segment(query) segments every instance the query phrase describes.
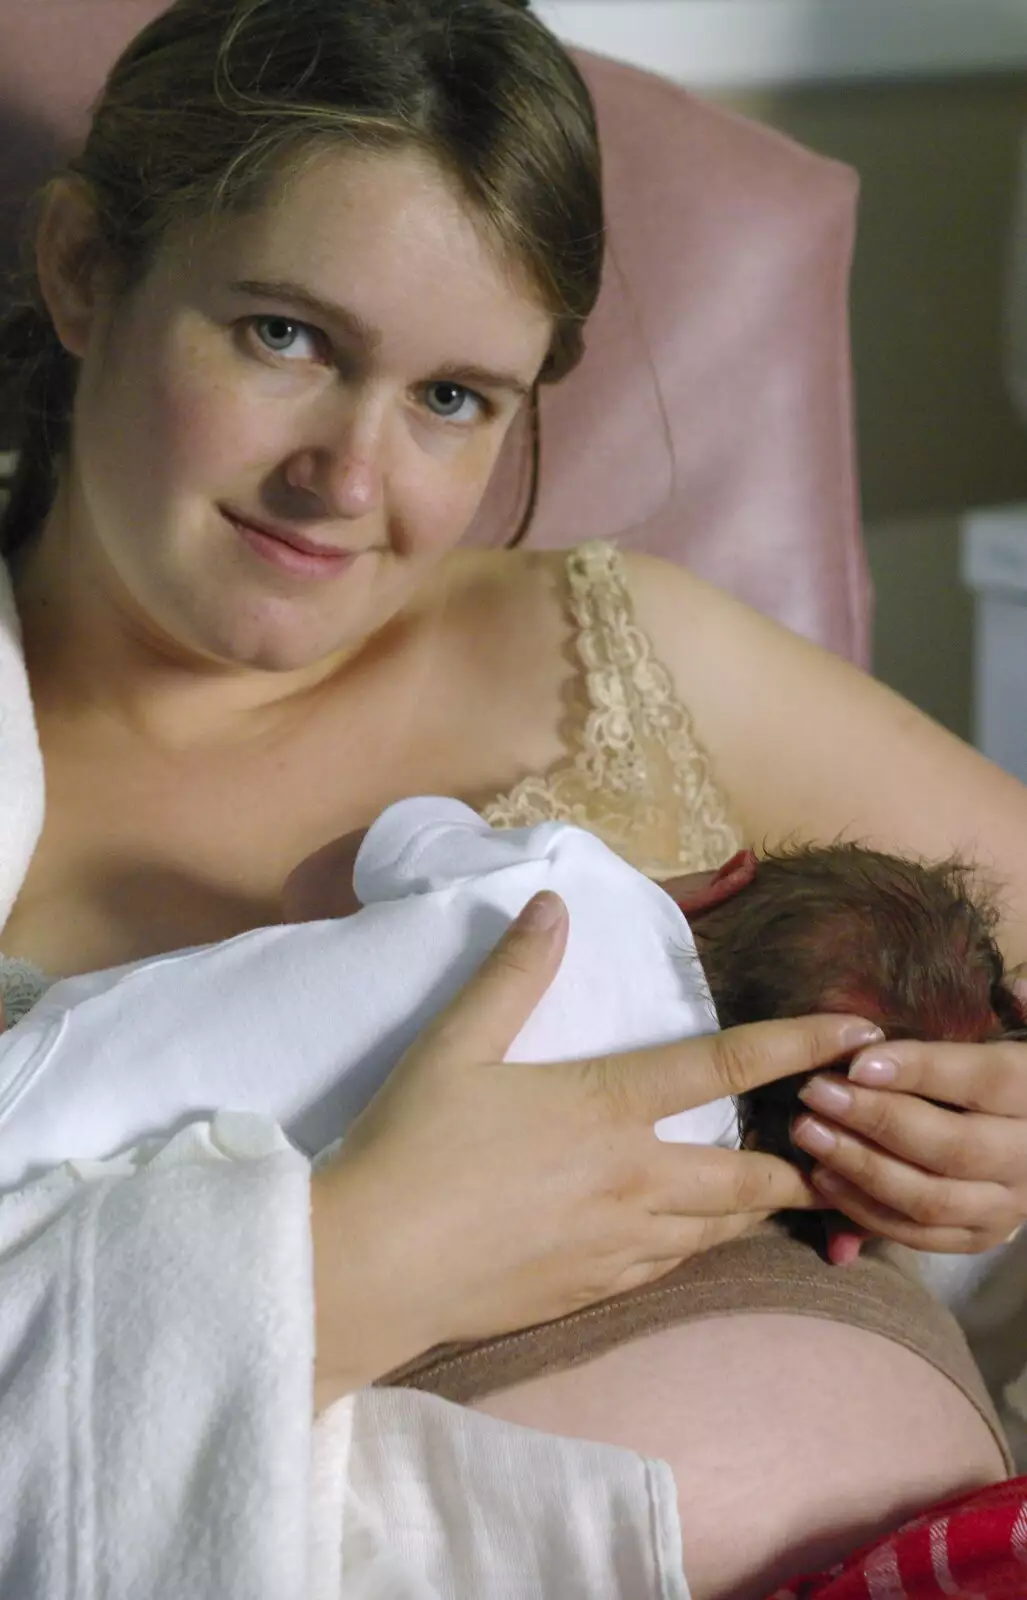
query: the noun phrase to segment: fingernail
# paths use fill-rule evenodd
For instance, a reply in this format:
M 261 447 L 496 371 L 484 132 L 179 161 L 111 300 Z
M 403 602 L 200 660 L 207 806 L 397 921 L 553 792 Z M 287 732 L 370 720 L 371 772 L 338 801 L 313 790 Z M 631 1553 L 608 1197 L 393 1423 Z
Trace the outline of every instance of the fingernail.
M 882 1042 L 885 1037 L 883 1030 L 879 1027 L 868 1023 L 855 1023 L 843 1033 L 843 1048 L 852 1051 Z
M 541 932 L 552 931 L 560 922 L 564 912 L 563 902 L 557 895 L 549 891 L 544 891 L 532 898 L 523 910 L 517 920 L 517 925 L 520 930 L 530 932 Z
M 829 1078 L 815 1077 L 805 1084 L 799 1092 L 799 1098 L 808 1106 L 827 1115 L 845 1114 L 851 1110 L 854 1103 L 854 1097 L 851 1091 L 843 1084 Z
M 792 1130 L 793 1141 L 811 1154 L 820 1155 L 833 1152 L 837 1145 L 836 1136 L 824 1125 L 812 1117 L 803 1117 L 795 1125 Z
M 849 1067 L 848 1076 L 851 1081 L 860 1085 L 872 1088 L 885 1086 L 895 1082 L 898 1074 L 897 1064 L 888 1057 L 874 1057 L 856 1059 Z

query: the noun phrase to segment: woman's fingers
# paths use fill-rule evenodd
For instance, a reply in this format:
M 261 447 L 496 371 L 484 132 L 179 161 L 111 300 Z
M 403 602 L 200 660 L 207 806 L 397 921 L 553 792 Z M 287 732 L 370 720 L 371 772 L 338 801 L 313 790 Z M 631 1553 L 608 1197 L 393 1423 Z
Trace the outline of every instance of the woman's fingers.
M 747 1214 L 726 1214 L 721 1216 L 691 1219 L 671 1217 L 653 1219 L 652 1242 L 646 1265 L 638 1274 L 638 1282 L 648 1281 L 665 1274 L 685 1260 L 738 1237 L 751 1230 L 760 1218 Z
M 842 1078 L 827 1074 L 808 1083 L 799 1095 L 814 1117 L 798 1119 L 792 1136 L 800 1147 L 835 1167 L 834 1149 L 826 1147 L 824 1134 L 843 1141 L 843 1131 L 858 1136 L 901 1159 L 949 1178 L 1014 1183 L 1022 1180 L 1027 1169 L 1027 1131 L 1018 1119 L 974 1112 L 961 1113 L 905 1093 L 863 1089 Z
M 485 960 L 476 975 L 423 1033 L 416 1048 L 446 1062 L 447 1066 L 466 1065 L 470 1067 L 501 1061 L 555 977 L 563 957 L 568 929 L 567 907 L 558 896 L 548 891 L 535 895 Z
M 1027 1045 L 1018 1041 L 997 1041 L 984 1044 L 936 1043 L 909 1040 L 889 1042 L 886 1046 L 859 1054 L 849 1068 L 849 1081 L 854 1084 L 900 1092 L 975 1111 L 1013 1118 L 1027 1118 Z
M 594 1074 L 601 1074 L 621 1100 L 649 1122 L 729 1096 L 738 1096 L 756 1087 L 795 1074 L 812 1072 L 850 1055 L 870 1040 L 881 1038 L 880 1030 L 861 1018 L 832 1015 L 817 1015 L 741 1026 L 686 1041 L 588 1064 Z
M 982 1236 L 981 1232 L 961 1224 L 947 1226 L 918 1223 L 903 1213 L 868 1195 L 863 1189 L 824 1169 L 815 1169 L 813 1177 L 826 1202 L 874 1236 L 882 1237 L 914 1249 L 935 1253 L 961 1254 L 978 1252 L 999 1241 L 989 1233 Z
M 649 1205 L 654 1214 L 716 1219 L 737 1215 L 746 1226 L 754 1219 L 784 1209 L 817 1209 L 822 1203 L 808 1181 L 792 1163 L 762 1153 L 689 1145 L 656 1144 L 647 1175 L 650 1196 Z
M 851 1135 L 838 1132 L 829 1163 L 817 1153 L 823 1164 L 812 1176 L 816 1188 L 832 1204 L 856 1221 L 864 1223 L 864 1217 L 837 1200 L 835 1177 L 867 1199 L 922 1226 L 937 1228 L 964 1228 L 1004 1238 L 1019 1220 L 1010 1192 L 1001 1183 L 985 1180 L 967 1181 L 939 1175 L 913 1165 Z M 804 1147 L 809 1146 L 799 1123 L 793 1136 Z
M 800 1096 L 813 1115 L 799 1117 L 792 1129 L 794 1143 L 822 1163 L 815 1180 L 824 1197 L 853 1219 L 921 1249 L 980 1250 L 1002 1241 L 1027 1218 L 1027 1044 L 1015 1041 L 969 1044 L 896 1041 L 857 1057 L 846 1078 L 822 1073 L 805 1085 Z

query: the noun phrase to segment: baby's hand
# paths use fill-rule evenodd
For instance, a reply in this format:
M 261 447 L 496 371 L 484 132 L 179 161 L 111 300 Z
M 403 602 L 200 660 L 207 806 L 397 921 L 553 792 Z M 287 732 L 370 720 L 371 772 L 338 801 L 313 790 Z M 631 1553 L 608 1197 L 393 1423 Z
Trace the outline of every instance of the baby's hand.
M 353 887 L 353 879 L 356 857 L 367 830 L 358 830 L 335 840 L 303 860 L 288 877 L 282 892 L 283 921 L 290 923 L 316 921 L 349 916 L 362 909 Z
M 826 1250 L 828 1262 L 838 1266 L 849 1266 L 858 1259 L 864 1242 L 872 1236 L 868 1231 L 854 1226 L 845 1219 L 826 1219 L 827 1241 Z

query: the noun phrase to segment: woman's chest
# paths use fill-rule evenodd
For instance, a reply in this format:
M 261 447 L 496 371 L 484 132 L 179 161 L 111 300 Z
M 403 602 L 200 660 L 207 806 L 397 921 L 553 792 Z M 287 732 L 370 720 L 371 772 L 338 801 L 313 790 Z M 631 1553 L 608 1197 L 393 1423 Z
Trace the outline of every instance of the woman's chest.
M 88 749 L 42 726 L 47 786 L 46 820 L 42 837 L 3 937 L 4 954 L 28 958 L 53 975 L 90 970 L 193 944 L 211 942 L 281 918 L 281 886 L 298 862 L 336 836 L 368 826 L 385 806 L 412 793 L 445 793 L 481 804 L 560 752 L 555 714 L 546 730 L 537 705 L 527 724 L 484 716 L 477 697 L 449 696 L 445 716 L 413 702 L 403 714 L 387 716 L 381 706 L 326 713 L 281 740 L 252 747 L 156 758 L 134 746 Z

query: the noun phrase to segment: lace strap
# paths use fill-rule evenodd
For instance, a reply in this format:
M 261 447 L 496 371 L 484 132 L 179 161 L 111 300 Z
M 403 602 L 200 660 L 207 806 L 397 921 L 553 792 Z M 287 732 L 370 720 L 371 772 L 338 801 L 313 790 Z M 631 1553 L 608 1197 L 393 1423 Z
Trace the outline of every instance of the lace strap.
M 523 826 L 554 818 L 589 828 L 632 863 L 655 878 L 720 864 L 738 849 L 741 838 L 669 671 L 655 656 L 649 638 L 636 622 L 624 558 L 612 545 L 596 542 L 574 548 L 566 554 L 567 606 L 581 668 L 576 695 L 580 708 L 567 756 L 546 774 L 528 777 L 483 809 L 487 820 L 498 826 Z
M 650 640 L 636 622 L 623 555 L 614 545 L 594 541 L 571 550 L 567 559 L 570 613 L 576 629 L 576 649 L 583 668 L 588 711 L 582 743 L 586 765 L 597 782 L 610 782 L 610 754 L 615 751 L 621 764 L 627 758 L 633 770 L 632 748 L 640 759 L 640 746 L 646 737 L 670 735 L 676 722 L 691 721 L 677 699 L 671 674 L 654 655 Z M 631 778 L 642 775 L 632 770 Z

